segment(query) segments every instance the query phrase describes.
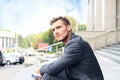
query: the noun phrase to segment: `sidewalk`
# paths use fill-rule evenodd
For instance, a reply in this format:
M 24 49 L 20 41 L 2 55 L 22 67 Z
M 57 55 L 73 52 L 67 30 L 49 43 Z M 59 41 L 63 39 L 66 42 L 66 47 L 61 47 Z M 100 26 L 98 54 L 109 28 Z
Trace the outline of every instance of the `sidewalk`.
M 118 64 L 112 61 L 101 56 L 96 55 L 97 58 L 102 70 L 104 76 L 104 80 L 120 80 L 120 64 Z
M 105 58 L 101 56 L 96 55 L 97 58 L 102 70 L 104 76 L 104 80 L 120 80 L 120 75 L 119 77 L 120 73 L 120 64 L 115 63 L 110 60 Z M 21 71 L 17 74 L 19 76 L 17 76 L 13 79 L 11 80 L 33 80 L 31 77 L 31 75 L 34 71 L 41 63 L 37 63 L 39 64 L 36 64 L 32 66 L 28 67 L 25 69 Z M 48 62 L 44 62 L 46 63 L 54 61 L 54 58 L 51 58 L 51 60 L 50 58 Z

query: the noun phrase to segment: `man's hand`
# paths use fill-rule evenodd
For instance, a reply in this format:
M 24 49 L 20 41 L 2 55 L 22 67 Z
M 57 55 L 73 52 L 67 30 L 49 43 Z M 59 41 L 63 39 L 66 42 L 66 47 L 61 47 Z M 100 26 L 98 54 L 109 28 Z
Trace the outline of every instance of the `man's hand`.
M 34 73 L 33 75 L 32 73 L 32 77 L 36 80 L 42 80 L 42 75 L 40 73 L 40 69 L 36 69 Z

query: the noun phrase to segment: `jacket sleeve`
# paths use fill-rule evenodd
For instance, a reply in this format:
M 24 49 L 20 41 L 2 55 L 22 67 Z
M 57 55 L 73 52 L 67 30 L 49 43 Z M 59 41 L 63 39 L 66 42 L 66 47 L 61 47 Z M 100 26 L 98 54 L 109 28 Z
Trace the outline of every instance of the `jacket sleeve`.
M 40 70 L 41 75 L 43 75 L 45 73 L 53 75 L 55 75 L 59 73 L 65 69 L 72 66 L 78 62 L 79 62 L 81 58 L 80 57 L 82 56 L 80 46 L 80 42 L 79 44 L 80 39 L 79 41 L 77 40 L 71 40 L 73 41 L 69 41 L 67 45 L 65 47 L 63 55 L 57 60 L 52 63 L 51 63 L 47 65 L 43 65 Z

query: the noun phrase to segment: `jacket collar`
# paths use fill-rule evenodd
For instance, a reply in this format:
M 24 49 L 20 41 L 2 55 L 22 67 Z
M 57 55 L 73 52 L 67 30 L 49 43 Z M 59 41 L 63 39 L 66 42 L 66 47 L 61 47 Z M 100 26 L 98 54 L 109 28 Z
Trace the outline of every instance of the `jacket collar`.
M 73 32 L 70 38 L 70 40 L 76 37 L 76 36 Z

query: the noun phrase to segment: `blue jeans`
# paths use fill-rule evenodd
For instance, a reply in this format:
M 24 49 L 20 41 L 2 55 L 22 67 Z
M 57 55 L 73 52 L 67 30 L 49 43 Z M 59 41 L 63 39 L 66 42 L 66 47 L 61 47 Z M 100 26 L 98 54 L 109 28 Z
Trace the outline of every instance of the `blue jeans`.
M 65 71 L 62 72 L 56 75 L 50 75 L 45 73 L 43 76 L 42 80 L 71 80 L 69 79 L 68 79 L 66 74 Z

